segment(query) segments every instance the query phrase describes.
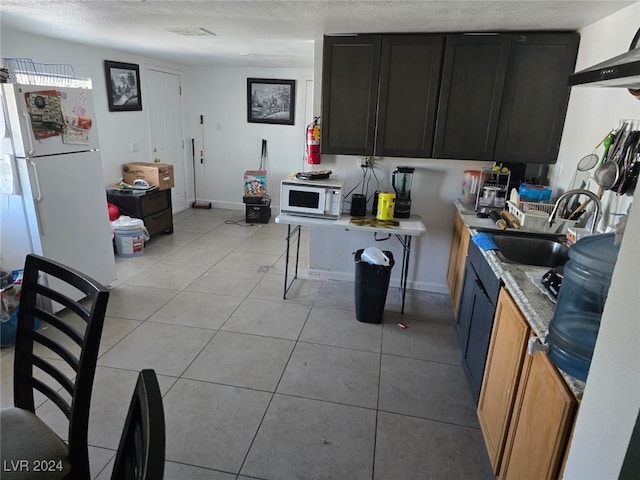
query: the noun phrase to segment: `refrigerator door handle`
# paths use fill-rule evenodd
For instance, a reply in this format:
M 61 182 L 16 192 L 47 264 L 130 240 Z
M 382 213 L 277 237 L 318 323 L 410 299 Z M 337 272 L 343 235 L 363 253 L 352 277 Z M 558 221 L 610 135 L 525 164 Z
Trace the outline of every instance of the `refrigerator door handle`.
M 37 168 L 37 165 L 35 161 L 29 161 L 33 169 L 33 176 L 35 183 L 37 194 L 34 205 L 37 219 L 38 223 L 40 226 L 40 232 L 42 236 L 46 235 L 46 231 L 44 223 L 40 213 L 39 203 L 41 202 L 43 198 L 41 190 Z
M 32 164 L 34 174 L 34 178 L 36 186 L 37 192 L 37 197 L 35 198 L 36 202 L 41 202 L 43 198 L 42 195 L 41 190 L 38 173 L 37 169 L 37 165 L 34 161 L 30 161 L 31 166 Z
M 29 149 L 28 154 L 32 156 L 35 152 L 35 148 L 33 142 L 34 134 L 32 126 L 30 114 L 27 112 L 22 112 L 24 117 L 25 117 L 29 142 Z

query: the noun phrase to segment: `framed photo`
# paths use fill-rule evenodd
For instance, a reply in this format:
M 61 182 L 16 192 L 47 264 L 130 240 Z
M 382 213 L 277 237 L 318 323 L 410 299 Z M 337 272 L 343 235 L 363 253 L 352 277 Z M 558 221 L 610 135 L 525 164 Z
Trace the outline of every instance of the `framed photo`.
M 104 60 L 109 111 L 142 111 L 139 65 Z
M 295 115 L 295 80 L 264 79 L 252 78 L 247 78 L 247 121 L 251 123 L 266 123 L 271 124 L 294 125 Z

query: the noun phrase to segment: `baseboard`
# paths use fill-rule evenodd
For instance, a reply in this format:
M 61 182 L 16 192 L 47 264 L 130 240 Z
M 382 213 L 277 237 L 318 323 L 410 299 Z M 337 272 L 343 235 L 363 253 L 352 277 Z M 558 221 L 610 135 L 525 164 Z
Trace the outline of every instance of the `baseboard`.
M 218 201 L 211 201 L 213 207 L 216 208 L 235 210 L 245 210 L 245 204 L 241 202 Z
M 354 282 L 354 272 L 319 270 L 321 269 L 308 268 L 307 270 L 309 279 L 328 280 L 345 281 Z M 407 285 L 407 289 L 441 294 L 449 294 L 448 287 L 444 284 L 440 284 L 425 282 L 408 281 Z M 400 286 L 400 279 L 392 278 L 390 280 L 390 287 L 399 288 Z

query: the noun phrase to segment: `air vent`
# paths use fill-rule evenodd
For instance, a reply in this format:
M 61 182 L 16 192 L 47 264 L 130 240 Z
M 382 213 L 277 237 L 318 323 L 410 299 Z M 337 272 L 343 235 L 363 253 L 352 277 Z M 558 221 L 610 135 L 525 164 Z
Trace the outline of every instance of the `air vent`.
M 168 31 L 168 32 L 177 34 L 183 36 L 189 36 L 193 37 L 200 36 L 216 36 L 216 34 L 204 28 L 200 27 L 164 27 L 164 30 Z

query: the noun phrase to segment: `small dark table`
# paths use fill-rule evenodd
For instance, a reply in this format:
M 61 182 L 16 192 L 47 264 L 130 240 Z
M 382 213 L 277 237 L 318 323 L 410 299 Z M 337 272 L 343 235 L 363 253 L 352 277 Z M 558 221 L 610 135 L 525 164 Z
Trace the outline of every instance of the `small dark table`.
M 116 192 L 107 192 L 107 201 L 117 206 L 120 210 L 121 214 L 136 218 L 142 219 L 151 237 L 160 233 L 173 233 L 173 223 L 171 193 L 171 189 L 164 190 L 154 190 L 141 195 Z

